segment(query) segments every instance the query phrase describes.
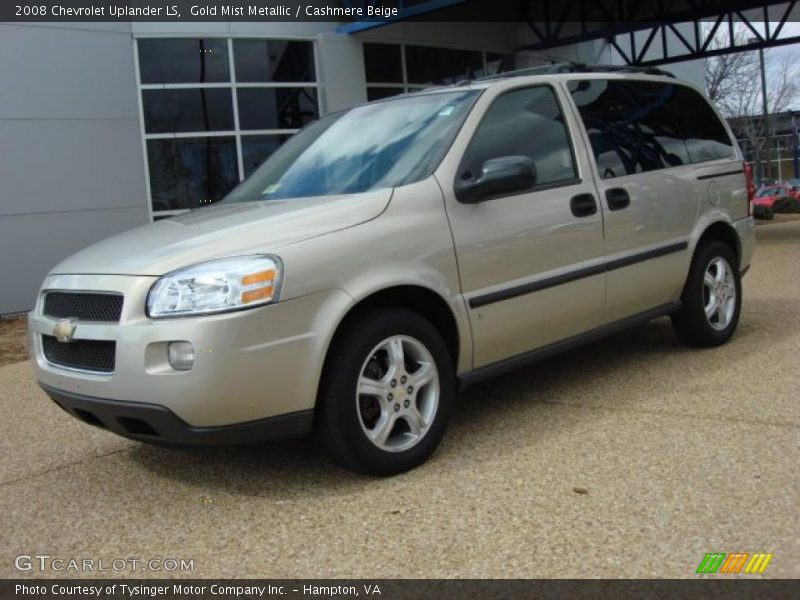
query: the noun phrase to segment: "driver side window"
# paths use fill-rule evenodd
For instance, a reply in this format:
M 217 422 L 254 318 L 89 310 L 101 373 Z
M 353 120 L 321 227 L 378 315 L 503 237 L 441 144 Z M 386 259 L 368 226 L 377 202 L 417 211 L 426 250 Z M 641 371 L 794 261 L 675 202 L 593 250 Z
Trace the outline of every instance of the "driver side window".
M 562 111 L 553 89 L 549 86 L 536 86 L 507 92 L 496 98 L 485 114 L 473 137 L 462 161 L 459 176 L 464 180 L 472 180 L 479 176 L 482 166 L 487 160 L 509 156 L 527 156 L 534 161 L 537 175 L 536 186 L 572 181 L 577 178 L 572 149 Z

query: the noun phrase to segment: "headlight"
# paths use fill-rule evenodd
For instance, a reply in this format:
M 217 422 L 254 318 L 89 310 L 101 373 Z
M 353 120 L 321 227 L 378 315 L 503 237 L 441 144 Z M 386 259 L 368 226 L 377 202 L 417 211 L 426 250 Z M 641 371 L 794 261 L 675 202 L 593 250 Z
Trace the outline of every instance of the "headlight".
M 171 272 L 158 279 L 151 289 L 147 301 L 147 315 L 152 318 L 206 314 L 223 312 L 253 307 L 277 301 L 282 277 L 282 264 L 276 256 L 259 255 L 229 258 L 202 263 Z

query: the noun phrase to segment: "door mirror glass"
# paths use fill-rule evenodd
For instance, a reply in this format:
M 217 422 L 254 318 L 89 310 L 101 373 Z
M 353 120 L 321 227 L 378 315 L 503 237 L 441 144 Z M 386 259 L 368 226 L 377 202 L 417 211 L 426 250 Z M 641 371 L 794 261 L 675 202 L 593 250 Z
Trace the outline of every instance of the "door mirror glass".
M 469 180 L 460 179 L 455 187 L 456 196 L 459 201 L 466 204 L 475 203 L 495 197 L 527 191 L 536 185 L 536 170 L 534 162 L 529 156 L 507 156 L 488 160 L 483 163 L 480 174 L 477 178 Z

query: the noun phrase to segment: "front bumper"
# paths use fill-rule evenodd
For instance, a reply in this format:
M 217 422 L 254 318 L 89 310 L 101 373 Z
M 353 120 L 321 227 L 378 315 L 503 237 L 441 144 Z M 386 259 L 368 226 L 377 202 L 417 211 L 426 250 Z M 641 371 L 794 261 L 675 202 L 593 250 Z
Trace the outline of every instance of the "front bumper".
M 121 436 L 142 441 L 152 441 L 192 445 L 218 445 L 255 443 L 300 437 L 309 433 L 312 429 L 314 410 L 306 410 L 248 422 L 216 427 L 197 427 L 191 426 L 165 407 L 155 404 L 104 399 L 64 392 L 42 384 L 43 389 L 54 402 L 72 416 L 94 426 L 109 430 Z
M 110 402 L 161 407 L 192 430 L 244 424 L 280 415 L 312 410 L 315 404 L 319 379 L 327 347 L 337 323 L 351 301 L 350 296 L 340 290 L 330 290 L 247 310 L 215 315 L 154 320 L 146 317 L 144 308 L 147 292 L 156 278 L 109 275 L 53 275 L 46 279 L 42 290 L 85 290 L 118 292 L 125 296 L 119 323 L 77 322 L 73 340 L 102 340 L 116 342 L 114 372 L 100 373 L 65 368 L 46 360 L 41 336 L 52 335 L 58 320 L 43 314 L 41 296 L 29 318 L 29 345 L 37 378 L 46 388 L 71 397 L 100 399 Z M 169 341 L 189 341 L 195 349 L 195 365 L 188 371 L 173 370 L 166 359 Z

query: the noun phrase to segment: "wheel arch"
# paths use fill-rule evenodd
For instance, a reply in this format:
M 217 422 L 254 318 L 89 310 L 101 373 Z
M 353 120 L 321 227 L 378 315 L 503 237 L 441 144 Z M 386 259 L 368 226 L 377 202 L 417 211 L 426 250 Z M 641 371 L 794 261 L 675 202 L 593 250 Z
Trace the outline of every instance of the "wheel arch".
M 714 240 L 727 245 L 734 253 L 737 263 L 741 262 L 742 250 L 741 240 L 732 224 L 721 213 L 713 215 L 707 215 L 697 223 L 690 241 L 690 248 L 691 252 L 687 254 L 686 268 L 683 283 L 680 288 L 680 297 L 682 298 L 686 290 L 691 269 L 699 250 L 706 242 Z
M 734 254 L 738 264 L 741 260 L 742 250 L 741 245 L 741 241 L 736 231 L 732 225 L 726 221 L 720 220 L 709 223 L 698 237 L 692 254 L 692 260 L 703 243 L 710 240 L 715 240 L 725 244 L 730 247 Z
M 419 314 L 430 322 L 442 336 L 450 353 L 454 368 L 458 369 L 459 362 L 462 358 L 462 337 L 457 318 L 451 306 L 441 294 L 427 287 L 417 284 L 398 284 L 372 291 L 357 299 L 342 316 L 335 328 L 328 344 L 326 355 L 333 343 L 350 322 L 368 310 L 384 307 L 396 307 L 408 309 Z

